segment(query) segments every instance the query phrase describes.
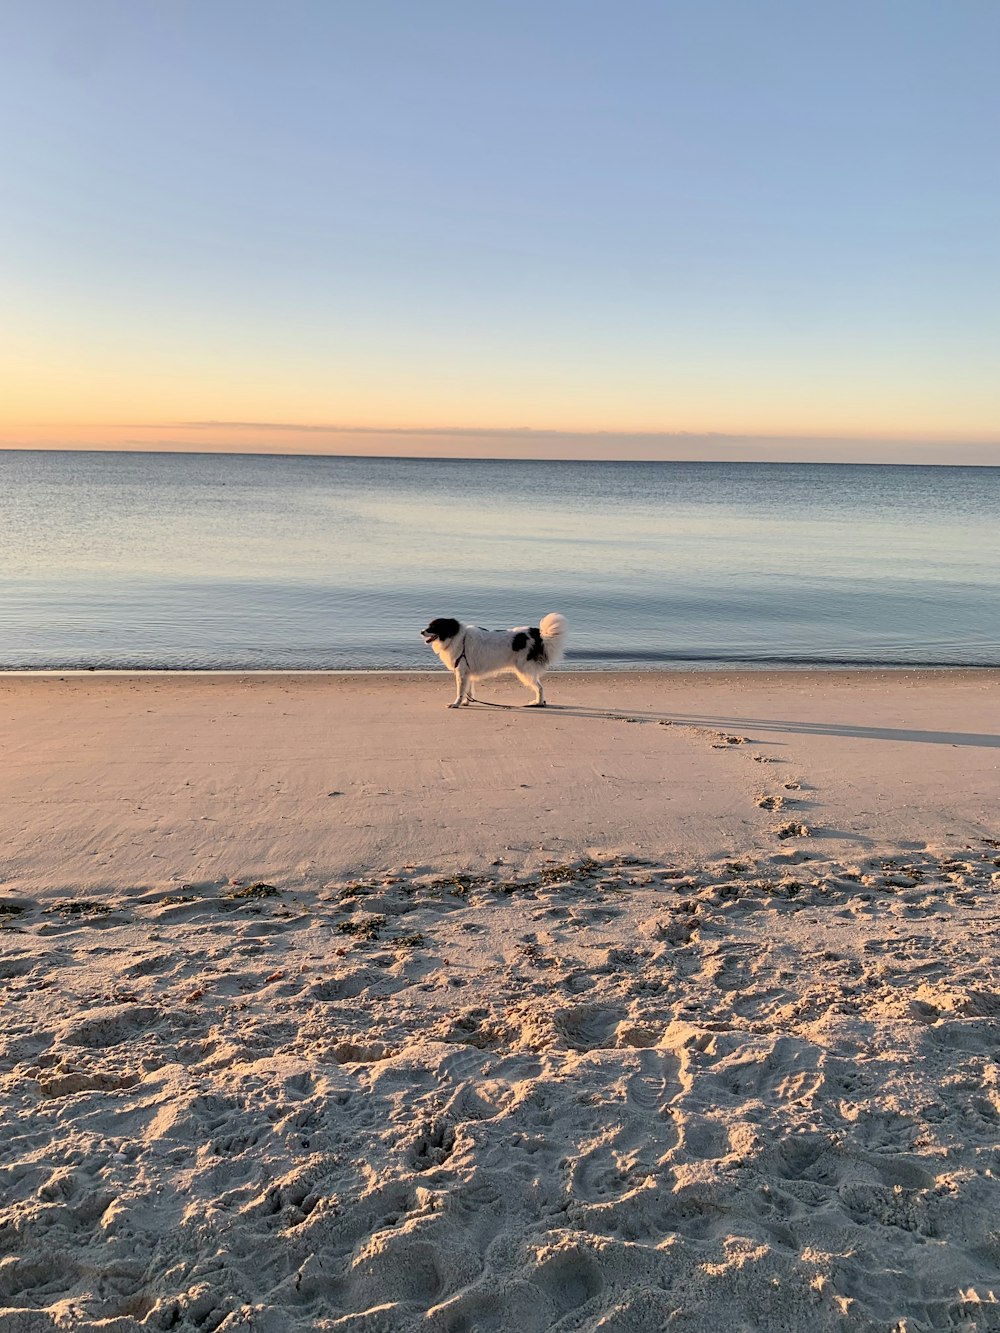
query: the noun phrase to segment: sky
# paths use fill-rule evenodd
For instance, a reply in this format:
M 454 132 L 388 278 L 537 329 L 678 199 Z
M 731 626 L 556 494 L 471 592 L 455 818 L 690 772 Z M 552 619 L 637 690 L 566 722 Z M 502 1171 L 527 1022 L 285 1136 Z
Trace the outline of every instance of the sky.
M 995 0 L 752 0 L 364 0 L 170 0 L 4 0 L 0 19 L 0 447 L 129 448 L 565 457 L 739 457 L 1000 463 L 1000 7 Z

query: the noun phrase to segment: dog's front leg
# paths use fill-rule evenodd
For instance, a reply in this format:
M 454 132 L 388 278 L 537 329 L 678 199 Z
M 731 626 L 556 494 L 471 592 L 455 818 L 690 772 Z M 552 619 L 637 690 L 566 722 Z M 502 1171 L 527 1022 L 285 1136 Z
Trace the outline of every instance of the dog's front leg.
M 462 667 L 455 669 L 456 685 L 456 699 L 447 707 L 454 709 L 461 706 L 465 698 L 468 688 L 468 674 Z

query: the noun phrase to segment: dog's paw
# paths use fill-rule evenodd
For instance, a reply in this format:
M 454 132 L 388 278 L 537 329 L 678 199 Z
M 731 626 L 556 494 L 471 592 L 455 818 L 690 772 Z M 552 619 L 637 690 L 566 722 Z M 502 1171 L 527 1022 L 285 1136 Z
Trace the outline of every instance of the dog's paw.
M 450 709 L 456 709 L 462 706 L 462 700 L 457 700 L 446 706 Z

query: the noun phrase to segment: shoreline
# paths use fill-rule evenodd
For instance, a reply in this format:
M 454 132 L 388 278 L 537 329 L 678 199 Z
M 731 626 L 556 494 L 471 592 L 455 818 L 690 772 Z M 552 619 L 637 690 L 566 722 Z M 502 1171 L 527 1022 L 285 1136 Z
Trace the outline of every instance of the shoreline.
M 995 672 L 1000 680 L 1000 664 L 951 664 L 835 663 L 828 666 L 814 663 L 750 664 L 720 663 L 716 666 L 701 663 L 672 666 L 606 666 L 558 668 L 545 677 L 547 681 L 570 677 L 653 677 L 704 676 L 714 679 L 722 675 L 758 677 L 764 675 L 801 677 L 805 673 L 819 676 L 887 674 L 914 675 L 940 674 L 949 678 L 962 673 L 979 676 L 986 672 Z M 425 667 L 373 668 L 230 668 L 150 667 L 0 668 L 0 680 L 43 677 L 136 677 L 192 678 L 245 676 L 250 677 L 393 677 L 404 676 L 429 677 L 452 674 L 438 664 Z

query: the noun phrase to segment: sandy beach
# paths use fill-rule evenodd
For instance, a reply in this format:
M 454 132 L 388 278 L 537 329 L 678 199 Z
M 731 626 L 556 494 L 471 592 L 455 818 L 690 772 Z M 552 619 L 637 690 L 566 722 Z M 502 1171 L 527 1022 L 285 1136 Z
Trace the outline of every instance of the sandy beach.
M 3 984 L 0 1179 L 0 1330 L 448 1330 L 855 1330 L 876 1333 L 1000 1329 L 1000 920 L 1000 671 L 552 674 L 546 710 L 521 709 L 528 691 L 501 680 L 482 690 L 492 704 L 452 711 L 447 673 L 373 675 L 0 675 L 0 973 Z

